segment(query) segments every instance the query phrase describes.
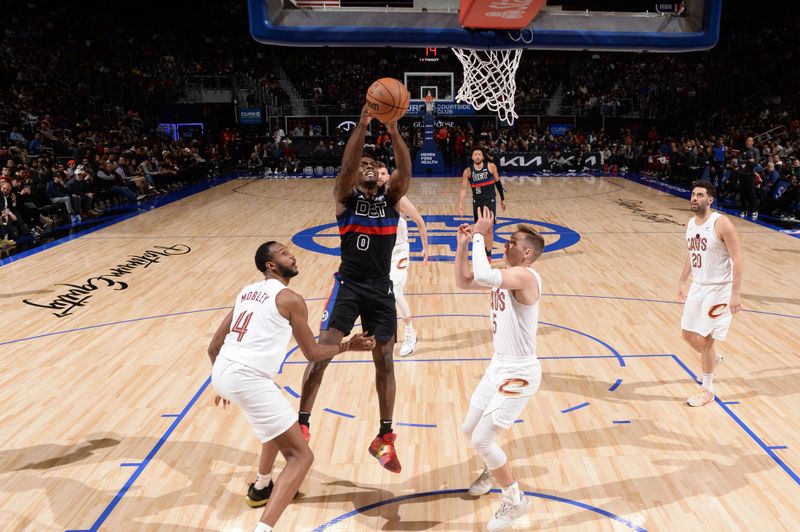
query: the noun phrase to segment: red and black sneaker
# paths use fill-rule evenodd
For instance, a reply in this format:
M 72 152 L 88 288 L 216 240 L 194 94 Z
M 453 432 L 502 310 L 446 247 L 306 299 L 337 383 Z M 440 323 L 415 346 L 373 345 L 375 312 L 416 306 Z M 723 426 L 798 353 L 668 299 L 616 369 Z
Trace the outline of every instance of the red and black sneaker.
M 390 432 L 381 437 L 380 435 L 375 438 L 370 445 L 368 450 L 371 455 L 375 457 L 384 468 L 395 473 L 400 473 L 401 469 L 401 465 L 398 459 L 395 448 L 394 443 L 397 437 L 396 433 Z
M 303 434 L 303 436 L 308 445 L 309 442 L 310 444 L 310 430 L 309 426 L 302 424 L 300 424 L 301 429 Z

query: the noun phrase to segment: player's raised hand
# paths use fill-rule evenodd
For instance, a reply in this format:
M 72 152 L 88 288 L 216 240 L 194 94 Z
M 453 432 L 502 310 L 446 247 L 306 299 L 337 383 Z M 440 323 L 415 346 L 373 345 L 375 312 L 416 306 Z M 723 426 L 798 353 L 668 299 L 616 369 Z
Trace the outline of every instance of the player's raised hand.
M 395 135 L 399 134 L 397 121 L 388 121 L 384 123 L 384 124 L 387 130 L 391 135 Z
M 478 219 L 473 228 L 474 233 L 480 233 L 484 235 L 490 235 L 493 227 L 494 216 L 488 207 L 482 207 L 478 209 Z
M 369 109 L 366 102 L 362 108 L 360 118 L 360 124 L 363 125 L 367 125 L 371 122 L 372 118 L 371 114 L 369 113 Z
M 358 351 L 371 351 L 375 346 L 375 340 L 374 336 L 366 336 L 360 333 L 352 336 L 347 342 L 347 350 Z
M 459 226 L 457 233 L 457 243 L 459 247 L 462 246 L 468 245 L 472 238 L 472 229 L 469 224 L 464 223 Z

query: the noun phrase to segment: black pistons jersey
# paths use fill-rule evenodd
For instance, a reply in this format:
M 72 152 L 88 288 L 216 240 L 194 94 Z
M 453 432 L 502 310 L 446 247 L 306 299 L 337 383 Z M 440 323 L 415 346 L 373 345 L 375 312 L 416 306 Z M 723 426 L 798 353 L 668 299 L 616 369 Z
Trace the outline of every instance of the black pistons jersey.
M 354 280 L 388 278 L 390 273 L 391 257 L 396 238 L 399 215 L 394 202 L 386 193 L 385 187 L 380 187 L 375 196 L 369 198 L 356 188 L 346 202 L 344 211 L 336 216 L 341 240 L 341 262 L 339 273 L 342 278 Z
M 488 163 L 484 163 L 483 168 L 479 170 L 474 167 L 474 165 L 470 165 L 469 181 L 472 191 L 474 200 L 487 200 L 494 199 L 496 195 L 495 188 L 495 180 L 488 168 Z

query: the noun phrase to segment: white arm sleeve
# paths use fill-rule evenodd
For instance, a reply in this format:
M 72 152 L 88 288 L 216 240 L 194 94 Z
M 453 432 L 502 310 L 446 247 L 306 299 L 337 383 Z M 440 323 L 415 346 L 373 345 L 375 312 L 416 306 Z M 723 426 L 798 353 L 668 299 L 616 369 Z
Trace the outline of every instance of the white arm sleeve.
M 474 234 L 472 239 L 473 245 L 472 256 L 474 281 L 481 285 L 494 288 L 498 288 L 502 282 L 502 276 L 500 271 L 496 269 L 492 269 L 486 255 L 483 236 L 479 234 Z

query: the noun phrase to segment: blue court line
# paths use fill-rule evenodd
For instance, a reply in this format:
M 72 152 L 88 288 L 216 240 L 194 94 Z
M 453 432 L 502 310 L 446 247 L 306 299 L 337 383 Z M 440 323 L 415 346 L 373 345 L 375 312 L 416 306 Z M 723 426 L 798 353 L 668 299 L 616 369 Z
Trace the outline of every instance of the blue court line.
M 299 394 L 293 390 L 290 386 L 286 385 L 288 386 L 284 386 L 284 390 L 290 395 L 295 398 L 300 398 L 300 394 Z
M 586 337 L 602 345 L 613 354 L 610 356 L 598 356 L 595 358 L 616 358 L 621 367 L 625 367 L 625 362 L 623 357 L 615 349 L 605 342 L 593 336 L 578 330 L 559 325 L 546 322 L 540 322 L 540 325 L 546 325 L 570 331 Z M 416 319 L 420 319 L 446 317 L 470 317 L 485 318 L 486 314 L 434 314 L 432 315 L 418 315 L 412 316 Z M 402 358 L 393 360 L 397 363 L 431 361 L 460 361 L 491 360 L 491 358 L 475 359 L 470 358 L 464 359 L 406 359 Z M 300 347 L 296 345 L 286 353 L 277 374 L 282 374 L 284 365 L 297 365 L 308 364 L 306 360 L 298 361 L 288 361 L 289 357 Z M 334 364 L 343 364 L 364 363 L 364 360 L 334 360 L 329 363 Z M 667 354 L 663 355 L 658 354 L 654 355 L 641 355 L 644 356 L 672 356 Z M 546 359 L 550 357 L 538 357 L 541 359 Z M 577 356 L 574 358 L 585 358 L 582 356 Z M 319 339 L 319 334 L 315 338 Z M 354 327 L 359 325 L 357 322 Z M 371 359 L 367 362 L 373 362 Z
M 580 404 L 566 409 L 561 411 L 563 413 L 568 413 L 585 407 L 590 405 L 590 403 L 589 402 L 585 402 Z
M 591 339 L 607 348 L 617 359 L 621 367 L 625 367 L 625 362 L 623 357 L 619 353 L 619 352 L 607 343 L 587 333 L 574 329 L 567 327 L 546 322 L 539 321 L 540 325 L 546 325 L 554 327 L 563 329 L 568 331 L 573 332 Z
M 175 429 L 194 405 L 202 394 L 211 383 L 211 377 L 209 376 L 204 383 L 186 405 L 166 430 L 133 473 L 96 520 L 89 529 L 79 531 L 74 530 L 66 532 L 96 532 L 119 503 L 136 480 L 141 474 Z
M 484 361 L 490 361 L 492 357 L 486 357 L 484 358 L 449 358 L 427 359 L 411 359 L 405 358 L 399 359 L 395 359 L 394 363 L 428 362 L 461 362 Z M 336 360 L 334 358 L 330 363 L 331 365 L 338 364 L 374 364 L 374 359 L 368 359 Z M 299 360 L 297 361 L 288 361 L 283 364 L 285 365 L 305 365 L 309 363 L 307 360 Z M 613 358 L 612 357 L 605 357 L 597 357 L 600 358 Z
M 95 532 L 125 494 L 128 489 L 160 448 L 183 417 L 194 404 L 210 383 L 212 377 L 209 377 L 181 413 L 181 417 L 175 420 L 146 458 L 140 467 L 112 501 L 90 530 L 68 530 L 67 532 Z M 767 453 L 777 463 L 800 485 L 800 480 L 797 476 L 773 451 L 774 447 L 767 446 L 736 416 L 725 405 L 721 400 L 715 399 L 722 407 Z M 464 492 L 467 490 L 450 490 L 445 492 L 427 492 L 423 494 L 413 494 L 404 498 L 385 501 L 366 507 L 361 508 L 337 518 L 315 529 L 321 530 L 368 509 L 410 498 L 424 497 L 431 494 Z M 598 508 L 589 506 L 579 502 L 532 492 L 525 492 L 529 495 L 568 503 L 620 520 L 616 517 Z M 693 379 L 694 375 L 684 363 L 674 354 L 657 354 L 653 355 L 641 354 L 625 355 L 634 358 L 671 356 Z M 573 409 L 588 405 L 586 404 L 571 408 Z M 589 358 L 609 358 L 607 357 L 585 357 Z M 621 519 L 620 523 L 630 523 Z M 516 424 L 524 420 L 515 420 Z M 634 528 L 638 530 L 645 530 L 640 528 Z
M 188 311 L 152 316 L 148 316 L 116 322 L 103 323 L 90 326 L 76 328 L 0 342 L 0 346 L 23 341 L 31 340 L 43 337 L 80 331 L 95 328 L 121 324 L 136 321 L 200 312 L 204 312 L 232 308 L 232 306 L 220 307 Z M 603 299 L 671 304 L 681 304 L 680 302 L 663 300 L 609 296 L 602 296 L 579 294 L 571 294 L 543 293 L 544 296 L 553 297 L 566 297 Z M 486 295 L 489 291 L 484 292 L 429 292 L 404 294 L 408 296 L 451 295 Z M 742 312 L 794 319 L 800 319 L 800 315 L 796 315 L 754 310 L 742 310 Z M 308 302 L 327 300 L 327 296 L 321 297 L 304 298 Z M 412 316 L 418 318 L 425 316 Z
M 474 358 L 429 358 L 425 359 L 417 358 L 409 358 L 395 359 L 394 363 L 410 363 L 433 362 L 468 362 L 491 361 L 492 357 L 478 357 Z M 565 356 L 536 357 L 540 360 L 582 359 L 617 359 L 612 355 L 588 355 L 584 356 L 576 355 L 569 355 Z M 369 359 L 333 360 L 329 364 L 374 364 L 374 359 Z M 310 363 L 304 359 L 298 361 L 287 361 L 284 365 L 302 365 Z
M 543 293 L 542 295 L 549 297 L 569 297 L 580 298 L 601 299 L 629 301 L 669 304 L 682 305 L 684 304 L 678 301 L 651 299 L 645 298 L 638 298 L 611 296 L 588 295 L 582 294 Z M 745 309 L 740 312 L 743 312 L 781 317 L 785 317 L 793 319 L 800 319 L 800 315 L 786 314 L 755 310 L 749 310 Z M 407 296 L 411 294 L 404 294 Z
M 632 422 L 629 420 L 613 420 L 612 423 L 615 424 L 629 424 Z
M 428 428 L 437 428 L 437 424 L 423 424 L 413 423 L 397 422 L 396 425 L 401 426 L 415 427 Z
M 778 446 L 769 446 L 769 449 L 773 450 L 777 450 L 786 449 L 789 447 L 785 445 L 780 445 Z
M 736 405 L 740 404 L 739 401 L 721 401 L 722 404 L 727 405 Z
M 410 500 L 426 497 L 467 493 L 468 489 L 450 489 L 448 490 L 440 490 L 409 494 L 381 501 L 357 508 L 351 511 L 341 515 L 315 528 L 312 532 L 318 532 L 335 527 L 339 523 L 357 515 L 386 505 L 399 503 Z M 638 532 L 647 532 L 645 529 L 617 515 L 597 507 L 578 501 L 557 496 L 529 491 L 523 491 L 528 496 L 560 502 L 590 511 L 612 519 Z M 490 490 L 495 493 L 500 493 L 498 489 Z
M 458 358 L 408 358 L 394 359 L 395 363 L 447 362 L 466 362 L 491 361 L 492 357 Z M 588 359 L 617 359 L 618 357 L 614 355 L 571 355 L 557 356 L 541 356 L 536 358 L 540 360 Z M 340 360 L 333 359 L 329 364 L 359 364 L 374 363 L 374 359 L 362 359 Z M 624 358 L 672 357 L 672 354 L 635 354 L 633 355 L 618 355 Z M 296 361 L 286 361 L 283 365 L 302 365 L 310 363 L 306 360 L 300 360 Z M 297 349 L 293 347 L 292 352 Z M 621 382 L 622 379 L 617 379 Z
M 714 400 L 745 432 L 760 447 L 800 486 L 800 476 L 791 469 L 771 448 L 744 423 L 729 407 L 725 402 L 716 397 Z M 673 354 L 673 359 L 683 368 L 685 372 L 691 376 L 693 380 L 696 380 L 696 376 L 683 362 L 680 358 Z
M 353 419 L 357 416 L 354 415 L 342 412 L 332 409 L 328 408 L 324 408 L 323 410 L 332 414 L 351 419 Z
M 138 467 L 142 465 L 141 461 L 136 463 L 122 463 L 121 462 L 120 467 Z
M 204 312 L 208 312 L 220 310 L 227 310 L 233 308 L 231 305 L 226 307 L 219 307 L 186 311 L 177 312 L 158 315 L 148 316 L 98 324 L 65 330 L 51 332 L 38 335 L 0 342 L 0 346 L 52 336 L 57 335 L 88 330 L 116 325 L 156 319 L 190 314 Z
M 614 391 L 619 387 L 622 382 L 622 380 L 623 379 L 619 378 L 615 381 L 615 383 L 607 390 L 612 392 Z
M 218 176 L 202 183 L 191 185 L 157 198 L 144 202 L 135 209 L 116 215 L 110 220 L 76 233 L 52 241 L 0 260 L 0 267 L 76 239 L 139 215 L 167 205 L 174 202 L 207 190 L 224 183 L 237 177 L 241 173 L 236 172 Z
M 161 417 L 164 418 L 174 418 L 179 417 L 179 414 L 162 414 Z

